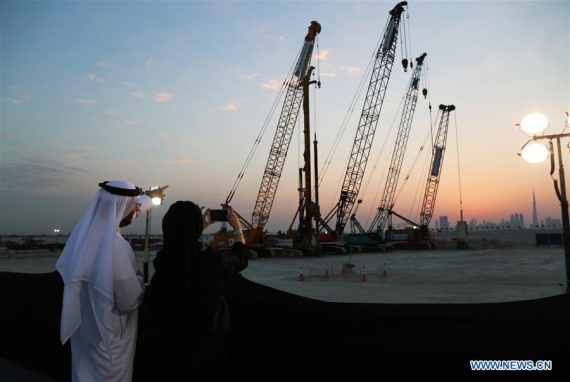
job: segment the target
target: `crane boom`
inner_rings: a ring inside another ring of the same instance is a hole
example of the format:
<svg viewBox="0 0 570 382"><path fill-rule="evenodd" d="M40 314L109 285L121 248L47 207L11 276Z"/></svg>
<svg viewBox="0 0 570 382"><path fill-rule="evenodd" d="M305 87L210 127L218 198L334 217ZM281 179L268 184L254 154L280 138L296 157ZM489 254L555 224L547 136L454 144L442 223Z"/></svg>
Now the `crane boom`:
<svg viewBox="0 0 570 382"><path fill-rule="evenodd" d="M287 81L287 91L271 148L252 215L252 225L261 231L268 220L275 196L298 115L302 103L303 93L303 89L300 84L304 77L311 60L314 43L316 36L322 30L320 25L317 21L312 21L302 49L297 61L293 75Z"/></svg>
<svg viewBox="0 0 570 382"><path fill-rule="evenodd" d="M405 98L402 114L393 152L381 201L378 211L370 227L369 232L374 232L381 234L388 219L389 212L393 207L394 199L405 152L417 103L420 79L424 60L427 54L425 53L416 59L416 65L412 74L407 92Z"/></svg>
<svg viewBox="0 0 570 382"><path fill-rule="evenodd" d="M362 111L340 194L339 200L334 208L321 223L325 228L329 227L328 222L336 214L336 224L331 233L335 238L340 238L349 219L360 189L379 117L395 57L398 28L402 14L408 1L401 1L389 13L388 23L384 33L382 41L375 56L375 61Z"/></svg>
<svg viewBox="0 0 570 382"><path fill-rule="evenodd" d="M438 188L441 175L442 166L446 144L450 113L455 110L455 105L440 105L439 108L442 112L440 117L440 121L433 149L430 170L428 174L426 186L420 216L420 228L426 232L433 215Z"/></svg>

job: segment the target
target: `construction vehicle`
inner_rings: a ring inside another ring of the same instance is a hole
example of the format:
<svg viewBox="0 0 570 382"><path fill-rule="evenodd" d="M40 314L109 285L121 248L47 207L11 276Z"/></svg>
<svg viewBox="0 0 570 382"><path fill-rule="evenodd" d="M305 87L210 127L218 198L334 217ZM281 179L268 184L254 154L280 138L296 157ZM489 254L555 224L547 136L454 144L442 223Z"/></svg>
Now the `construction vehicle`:
<svg viewBox="0 0 570 382"><path fill-rule="evenodd" d="M369 230L365 232L356 218L356 211L351 216L351 232L342 236L346 243L370 246L374 247L384 242L378 232L383 232L382 228L388 217L388 211L391 210L405 152L417 103L421 77L424 61L427 54L423 53L420 57L416 58L416 64L410 80L407 92L405 96L400 123L395 142L394 149L389 167L387 178L380 206ZM428 90L424 88L421 93L426 97ZM378 230L372 229L378 224ZM358 200L359 205L363 200Z"/></svg>
<svg viewBox="0 0 570 382"><path fill-rule="evenodd" d="M355 138L353 144L338 202L325 217L319 219L319 224L324 230L319 236L319 242L324 243L341 243L343 231L350 217L360 189L369 155L383 103L395 56L399 26L402 14L408 2L404 1L397 4L390 12L381 43L377 51L367 93L363 106ZM331 219L336 216L336 223L332 229ZM403 63L405 70L407 70L407 58Z"/></svg>
<svg viewBox="0 0 570 382"><path fill-rule="evenodd" d="M321 25L316 21L312 21L300 52L296 59L293 71L288 76L284 83L286 94L271 147L252 215L251 222L246 219L236 211L240 219L243 228L246 242L249 247L261 253L262 256L267 254L262 250L268 246L267 238L262 234L269 217L283 168L302 102L303 90L301 83L305 77L311 61L315 39L321 31ZM214 234L213 245L219 247L230 246L233 242L234 233L223 227L220 231ZM238 176L236 183L223 204L222 208L228 208L243 175L243 170Z"/></svg>
<svg viewBox="0 0 570 382"><path fill-rule="evenodd" d="M393 208L394 199L407 144L418 99L419 87L423 64L426 54L425 53L416 59L416 65L410 81L407 93L405 99L399 127L390 164L388 170L384 191L378 211L370 227L369 232L375 232L379 233L383 232L388 215L388 211ZM424 96L427 95L427 90L423 89Z"/></svg>
<svg viewBox="0 0 570 382"><path fill-rule="evenodd" d="M422 204L422 209L420 213L420 228L422 237L429 237L429 225L433 216L442 167L446 146L448 129L449 123L450 113L456 109L454 105L446 105L440 104L439 109L441 112L438 129L432 153L432 157Z"/></svg>
<svg viewBox="0 0 570 382"><path fill-rule="evenodd" d="M314 80L310 81L310 76L315 67L311 66L305 78L300 85L303 87L304 143L304 151L303 155L304 163L304 167L299 169L299 206L295 217L299 215L299 221L298 228L294 231L290 226L289 233L293 239L294 248L303 251L303 255L321 255L320 245L316 237L317 228L313 231L313 219L317 224L320 217L320 212L318 192L318 159L316 134L315 132L314 149L315 173L315 201L313 201L312 195L311 166L310 116L309 109L309 85L316 83L318 82Z"/></svg>
<svg viewBox="0 0 570 382"><path fill-rule="evenodd" d="M455 109L455 105L447 105L439 104L439 125L432 150L431 163L427 178L420 215L420 223L418 224L393 211L391 208L386 211L390 221L385 234L385 241L394 243L402 241L405 248L419 248L426 249L435 248L436 245L430 233L429 226L433 215L442 168L446 145L450 114ZM392 215L395 215L411 225L401 229L395 228L391 220Z"/></svg>

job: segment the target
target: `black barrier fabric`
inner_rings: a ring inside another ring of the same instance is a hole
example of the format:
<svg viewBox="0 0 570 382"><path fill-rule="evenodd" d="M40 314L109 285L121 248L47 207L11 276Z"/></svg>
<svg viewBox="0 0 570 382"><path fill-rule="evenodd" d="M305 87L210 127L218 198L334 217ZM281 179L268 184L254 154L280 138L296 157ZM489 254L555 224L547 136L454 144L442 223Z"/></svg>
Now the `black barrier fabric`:
<svg viewBox="0 0 570 382"><path fill-rule="evenodd" d="M226 296L231 315L233 332L233 362L236 381L279 381L378 380L394 375L398 381L410 377L462 377L471 375L484 377L493 372L502 376L511 375L567 377L570 367L568 363L570 330L570 298L568 294L533 300L515 302L480 304L391 304L329 303L298 296L261 285L239 276L225 282ZM70 376L70 345L62 346L58 340L63 286L59 273L33 274L0 272L1 330L0 357L53 380L68 381ZM156 338L149 321L146 300L140 310L138 339L134 375L134 381L161 381L161 371L155 361L154 345ZM469 360L510 360L552 361L552 371L471 371ZM5 375L0 367L0 381Z"/></svg>

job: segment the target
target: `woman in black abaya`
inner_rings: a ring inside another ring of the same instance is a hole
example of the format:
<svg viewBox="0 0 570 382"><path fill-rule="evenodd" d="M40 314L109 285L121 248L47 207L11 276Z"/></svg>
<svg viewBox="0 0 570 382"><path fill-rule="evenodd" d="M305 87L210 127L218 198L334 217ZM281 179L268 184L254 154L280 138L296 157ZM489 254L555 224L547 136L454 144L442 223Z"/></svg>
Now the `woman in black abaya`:
<svg viewBox="0 0 570 382"><path fill-rule="evenodd" d="M248 266L247 252L239 220L234 211L230 209L228 215L228 222L235 230L235 242L231 248L231 253L216 250L211 247L204 249L199 241L203 229L213 223L208 221L209 209L203 215L200 207L190 201L178 201L172 205L164 216L162 224L164 244L153 263L155 270L150 286L150 305L160 346L157 352L162 375L172 377L165 380L227 381L232 379L230 318L227 305L223 297L223 279L234 276Z"/></svg>

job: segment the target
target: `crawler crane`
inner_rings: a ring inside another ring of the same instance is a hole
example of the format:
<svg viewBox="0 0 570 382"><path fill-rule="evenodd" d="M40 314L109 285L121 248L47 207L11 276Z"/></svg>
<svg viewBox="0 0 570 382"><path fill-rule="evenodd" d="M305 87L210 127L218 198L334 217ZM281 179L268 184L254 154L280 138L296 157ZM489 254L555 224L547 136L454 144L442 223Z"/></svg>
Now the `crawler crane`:
<svg viewBox="0 0 570 382"><path fill-rule="evenodd" d="M351 234L344 234L344 240L350 244L376 245L382 242L382 238L375 233L382 232L385 223L388 218L388 212L392 209L395 194L407 144L417 103L421 77L424 61L427 54L425 53L416 59L416 64L413 71L404 100L400 123L390 164L381 203L377 214L374 219L368 232L365 232L362 227L356 219L355 213L351 215ZM422 92L425 98L428 90L424 88ZM378 226L377 231L373 228ZM356 232L355 228L359 230Z"/></svg>
<svg viewBox="0 0 570 382"><path fill-rule="evenodd" d="M441 177L443 161L446 148L447 136L449 123L450 113L455 110L455 105L447 105L439 104L439 110L441 113L439 117L439 124L432 152L430 168L428 174L420 215L420 224L415 223L391 210L387 211L389 216L396 215L413 226L403 230L394 229L391 222L386 232L386 240L394 242L401 241L406 242L406 247L419 248L435 248L435 243L430 234L429 225L433 216L439 183Z"/></svg>
<svg viewBox="0 0 570 382"><path fill-rule="evenodd" d="M374 65L352 148L338 202L327 215L319 220L319 224L326 231L318 235L320 242L340 242L345 227L350 217L359 192L383 103L395 56L398 33L401 17L407 5L407 1L401 1L390 12L382 40L375 57ZM336 223L332 229L331 219L336 216ZM405 60L404 66L407 67L407 60Z"/></svg>

